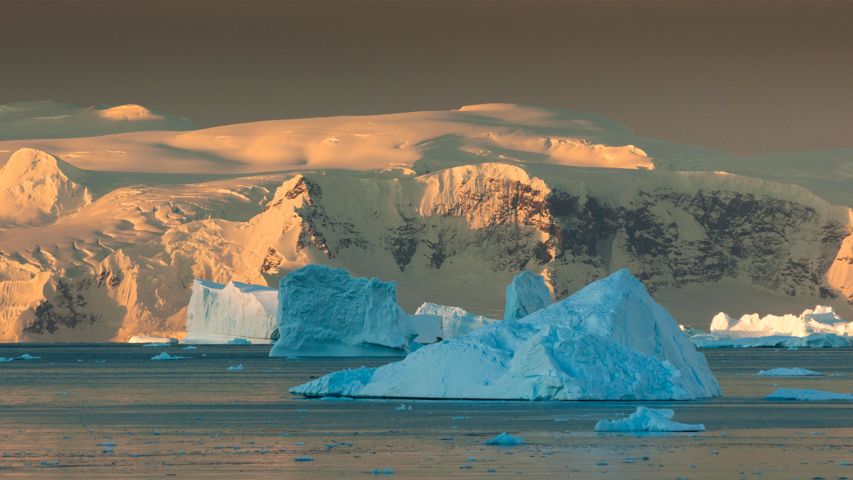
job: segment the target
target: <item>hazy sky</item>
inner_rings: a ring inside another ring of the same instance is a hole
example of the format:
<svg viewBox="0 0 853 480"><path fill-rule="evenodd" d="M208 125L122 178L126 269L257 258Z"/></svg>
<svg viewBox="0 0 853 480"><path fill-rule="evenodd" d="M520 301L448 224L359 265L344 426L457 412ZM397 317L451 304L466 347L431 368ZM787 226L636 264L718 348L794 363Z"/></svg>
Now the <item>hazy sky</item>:
<svg viewBox="0 0 853 480"><path fill-rule="evenodd" d="M188 117L198 126L274 118L455 108L464 104L502 101L573 109L604 115L647 136L717 147L743 153L853 146L853 2L780 1L698 2L390 1L241 1L0 0L0 103L48 98L83 105L132 102Z"/></svg>

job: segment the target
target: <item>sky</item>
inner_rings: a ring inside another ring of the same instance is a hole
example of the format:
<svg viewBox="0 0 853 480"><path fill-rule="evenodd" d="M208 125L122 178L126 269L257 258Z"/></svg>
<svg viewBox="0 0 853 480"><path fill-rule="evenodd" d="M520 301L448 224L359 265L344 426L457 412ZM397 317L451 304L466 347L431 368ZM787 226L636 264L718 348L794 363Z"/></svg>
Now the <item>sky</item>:
<svg viewBox="0 0 853 480"><path fill-rule="evenodd" d="M704 145L742 154L853 147L853 2L801 1L465 1L376 1L144 0L2 0L0 10L0 104L25 100L49 99L81 105L138 103L155 110L183 115L200 127L264 119L448 109L474 103L507 102L582 111L608 117L643 135L681 143Z"/></svg>

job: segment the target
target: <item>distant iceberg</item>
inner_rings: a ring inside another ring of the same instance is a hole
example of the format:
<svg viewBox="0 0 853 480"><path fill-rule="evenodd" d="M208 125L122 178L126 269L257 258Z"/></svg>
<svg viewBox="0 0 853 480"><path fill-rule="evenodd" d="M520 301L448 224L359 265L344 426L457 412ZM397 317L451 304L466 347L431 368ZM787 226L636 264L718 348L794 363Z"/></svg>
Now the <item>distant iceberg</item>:
<svg viewBox="0 0 853 480"><path fill-rule="evenodd" d="M183 342L191 344L225 344L238 342L243 343L271 343L277 327L276 314L277 302L277 291L269 287L233 282L224 285L204 280L194 280L192 293L188 307L186 323L187 333Z"/></svg>
<svg viewBox="0 0 853 480"><path fill-rule="evenodd" d="M338 371L291 389L291 393L313 397L335 396L391 398L568 400L685 400L720 396L720 388L703 355L698 352L667 311L652 299L641 282L624 269L584 288L570 297L521 319L491 324L465 335L422 347L400 361L379 367Z"/></svg>
<svg viewBox="0 0 853 480"><path fill-rule="evenodd" d="M375 278L353 278L345 270L319 265L309 265L287 275L281 280L278 293L278 320L279 338L269 353L271 357L297 356L353 356L398 355L409 346L413 337L417 335L413 330L409 316L398 304L395 282L385 282Z"/></svg>
<svg viewBox="0 0 853 480"><path fill-rule="evenodd" d="M805 401L853 401L853 394L807 389L780 388L765 397L767 400L782 400Z"/></svg>
<svg viewBox="0 0 853 480"><path fill-rule="evenodd" d="M460 307L439 305L434 303L426 302L421 305L416 311L416 315L431 315L439 317L441 326L440 338L451 338L464 335L476 329L501 321L468 312Z"/></svg>
<svg viewBox="0 0 853 480"><path fill-rule="evenodd" d="M799 315L788 314L782 315L770 315L748 314L736 319L723 312L718 313L712 320L709 333L694 330L690 331L691 339L700 348L749 348L770 347L793 348L819 348L848 347L852 346L853 324L840 317L831 307L818 305L813 309L807 309Z"/></svg>
<svg viewBox="0 0 853 480"><path fill-rule="evenodd" d="M543 276L527 271L523 271L514 277L512 281L506 288L506 299L504 313L504 320L509 321L523 318L553 303L550 291Z"/></svg>

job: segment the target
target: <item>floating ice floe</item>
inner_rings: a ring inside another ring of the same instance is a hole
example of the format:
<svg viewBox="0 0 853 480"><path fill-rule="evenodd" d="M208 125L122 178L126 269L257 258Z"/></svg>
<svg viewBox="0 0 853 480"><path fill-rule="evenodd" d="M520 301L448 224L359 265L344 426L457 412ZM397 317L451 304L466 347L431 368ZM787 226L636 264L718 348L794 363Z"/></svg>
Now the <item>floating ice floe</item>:
<svg viewBox="0 0 853 480"><path fill-rule="evenodd" d="M503 432L490 439L485 441L484 445L509 447L507 446L518 446L524 444L524 437L514 436L505 432Z"/></svg>
<svg viewBox="0 0 853 480"><path fill-rule="evenodd" d="M130 337L127 341L127 343L136 344L149 344L143 346L147 346L153 344L169 346L178 343L177 339L169 337L156 336L150 335L135 335Z"/></svg>
<svg viewBox="0 0 853 480"><path fill-rule="evenodd" d="M703 355L698 352L667 311L652 299L641 282L624 269L584 288L570 297L521 319L491 324L465 335L422 347L400 361L376 368L361 368L338 371L291 389L291 393L312 397L336 396L387 398L572 400L685 400L720 396L720 388Z"/></svg>
<svg viewBox="0 0 853 480"><path fill-rule="evenodd" d="M680 423L672 420L676 412L670 409L654 409L640 406L628 417L621 419L604 419L597 422L594 428L594 432L696 432L705 431L704 424L690 424Z"/></svg>
<svg viewBox="0 0 853 480"><path fill-rule="evenodd" d="M527 316L553 303L550 291L542 276L528 271L523 271L514 277L512 281L506 288L506 299L504 313L504 321L509 321L519 319Z"/></svg>
<svg viewBox="0 0 853 480"><path fill-rule="evenodd" d="M808 401L853 401L853 394L807 389L780 388L765 397L767 400L785 400Z"/></svg>
<svg viewBox="0 0 853 480"><path fill-rule="evenodd" d="M28 353L24 353L16 357L0 357L0 363L6 363L16 361L40 361L42 357L38 356L34 356Z"/></svg>
<svg viewBox="0 0 853 480"><path fill-rule="evenodd" d="M794 368L777 368L759 371L758 376L787 377L810 376L823 376L821 372L796 367Z"/></svg>
<svg viewBox="0 0 853 480"><path fill-rule="evenodd" d="M183 343L198 344L247 344L254 343L267 344L271 343L277 329L276 310L278 303L276 289L264 286L233 282L224 285L204 280L195 280L187 310L186 325L187 333Z"/></svg>
<svg viewBox="0 0 853 480"><path fill-rule="evenodd" d="M372 278L353 278L345 270L319 265L309 265L289 274L281 280L279 290L278 320L279 338L269 353L271 357L301 356L351 356L398 355L409 346L411 338L417 334L412 330L408 316L397 303L396 283Z"/></svg>
<svg viewBox="0 0 853 480"><path fill-rule="evenodd" d="M151 357L151 360L157 361L161 361L182 360L190 357L178 356L173 356L166 352L162 352L155 356Z"/></svg>
<svg viewBox="0 0 853 480"><path fill-rule="evenodd" d="M226 370L227 371L242 371L244 370L244 366L243 364L239 364L237 365L232 365L227 367Z"/></svg>
<svg viewBox="0 0 853 480"><path fill-rule="evenodd" d="M800 314L770 315L748 314L736 319L721 311L712 320L709 333L693 331L691 337L695 344L703 348L753 348L760 347L813 348L848 347L853 346L851 339L853 332L853 322L849 322L839 316L831 307L818 305L813 309L807 309Z"/></svg>

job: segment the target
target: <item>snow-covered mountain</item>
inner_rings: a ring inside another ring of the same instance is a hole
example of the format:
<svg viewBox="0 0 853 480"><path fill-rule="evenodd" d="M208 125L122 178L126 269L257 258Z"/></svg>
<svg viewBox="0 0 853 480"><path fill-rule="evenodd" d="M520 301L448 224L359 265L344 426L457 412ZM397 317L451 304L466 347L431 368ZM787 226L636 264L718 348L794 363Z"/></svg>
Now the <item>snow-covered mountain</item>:
<svg viewBox="0 0 853 480"><path fill-rule="evenodd" d="M11 178L49 178L54 188L27 187L32 194L18 194L0 235L0 340L123 340L134 334L181 335L194 278L275 286L282 275L311 262L346 268L355 274L397 281L400 304L411 313L424 301L457 306L495 318L502 316L505 285L523 268L544 275L558 300L617 269L628 266L680 322L702 327L721 309L737 315L754 311L782 312L817 304L831 305L843 316L853 316L853 217L843 184L853 177L853 156L832 157L841 167L824 188L809 190L808 169L789 159L772 169L770 160L736 159L718 152L642 139L624 128L591 116L508 105L481 105L453 111L260 122L184 132L140 132L94 137L0 142L13 155L0 172L15 171ZM49 168L19 158L54 159Z"/></svg>

